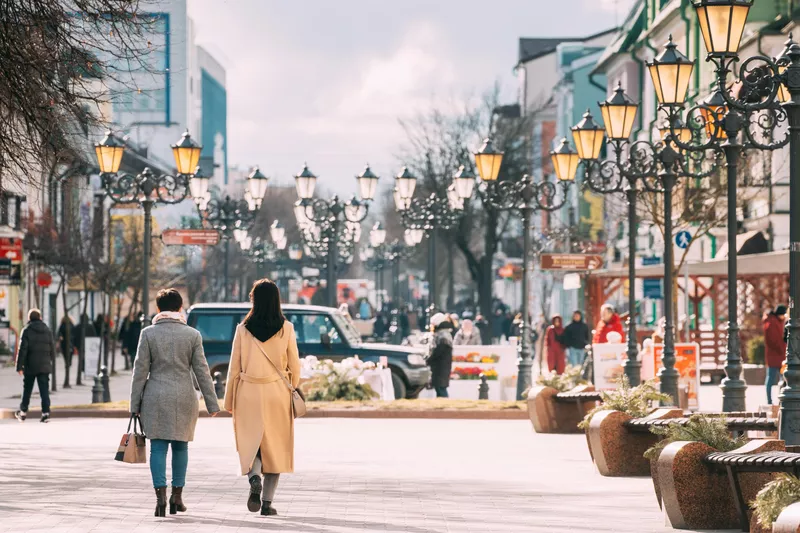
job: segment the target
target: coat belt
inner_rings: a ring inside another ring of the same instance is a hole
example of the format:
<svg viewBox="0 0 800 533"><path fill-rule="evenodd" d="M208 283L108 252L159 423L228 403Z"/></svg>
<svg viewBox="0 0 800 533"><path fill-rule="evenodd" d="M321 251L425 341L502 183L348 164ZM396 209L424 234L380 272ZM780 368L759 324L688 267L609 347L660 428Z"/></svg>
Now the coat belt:
<svg viewBox="0 0 800 533"><path fill-rule="evenodd" d="M255 384L268 384L280 380L282 377L276 374L266 377L260 377L250 376L244 373L240 373L239 377L241 381L250 383Z"/></svg>

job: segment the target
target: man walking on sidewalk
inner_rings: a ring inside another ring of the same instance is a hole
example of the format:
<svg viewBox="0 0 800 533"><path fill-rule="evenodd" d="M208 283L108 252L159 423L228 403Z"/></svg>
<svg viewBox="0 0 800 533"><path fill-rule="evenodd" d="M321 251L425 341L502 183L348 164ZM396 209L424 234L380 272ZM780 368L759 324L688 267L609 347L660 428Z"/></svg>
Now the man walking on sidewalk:
<svg viewBox="0 0 800 533"><path fill-rule="evenodd" d="M54 338L49 328L41 319L41 312L37 309L31 309L28 314L29 323L22 331L17 360L16 369L23 378L24 387L20 409L14 413L16 418L22 422L26 419L29 404L33 389L34 381L38 384L42 411L41 422L48 422L50 416L49 375L52 371L56 353Z"/></svg>

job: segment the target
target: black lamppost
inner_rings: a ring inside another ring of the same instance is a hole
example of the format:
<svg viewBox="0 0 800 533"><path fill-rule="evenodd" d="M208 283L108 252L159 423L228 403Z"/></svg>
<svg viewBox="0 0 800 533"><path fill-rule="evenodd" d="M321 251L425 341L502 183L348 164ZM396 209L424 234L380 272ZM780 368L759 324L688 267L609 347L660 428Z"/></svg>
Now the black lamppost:
<svg viewBox="0 0 800 533"><path fill-rule="evenodd" d="M522 401L524 392L531 387L532 352L530 343L529 302L528 284L531 249L531 216L534 211L556 211L566 204L569 184L573 182L579 161L578 153L573 152L565 138L550 155L559 185L550 181L534 182L533 177L525 175L519 180L508 179L498 180L504 152L495 149L490 139L486 139L482 147L475 155L475 162L483 185L477 189L484 204L498 210L519 211L522 219L523 235L522 279L522 298L521 313L523 317L520 335L518 369L517 399Z"/></svg>
<svg viewBox="0 0 800 533"><path fill-rule="evenodd" d="M252 226L255 220L266 192L268 179L256 165L251 171L247 179L248 186L244 199L235 199L227 195L222 199L212 198L208 190L209 177L203 176L205 192L202 196L195 197L200 216L207 225L220 233L224 243L223 301L229 301L229 279L230 241L238 236L240 241L242 237L241 231L245 237L247 232Z"/></svg>
<svg viewBox="0 0 800 533"><path fill-rule="evenodd" d="M738 318L736 193L739 163L743 149L775 150L791 143L790 186L795 187L796 152L800 147L796 142L797 128L800 124L800 83L798 79L800 50L790 38L782 55L777 59L760 56L750 57L734 72L738 58L738 50L752 0L694 0L694 5L708 54L706 59L714 64L717 80L717 90L701 103L688 110L686 121L692 134L685 137L676 131L675 125L680 119L689 80L680 73L689 63L670 40L661 56L648 65L655 87L661 110L665 112L674 142L679 149L689 152L702 152L710 148L723 151L725 155L727 180L728 292L727 356L725 366L726 378L722 381L723 411L746 411L745 399L746 383L741 379L742 365ZM800 393L794 380L795 388L787 387L781 397L782 413L786 409L795 413L789 417L800 423ZM776 140L773 134L788 120L789 131ZM736 95L729 86L731 72L740 83ZM790 323L790 343L792 327L797 327L799 315L795 314ZM785 438L786 424L782 423L781 438ZM800 235L796 233L790 237L793 244ZM800 350L800 344L796 344L796 355ZM788 400L789 407L784 405L784 397ZM741 132L745 142L738 140Z"/></svg>
<svg viewBox="0 0 800 533"><path fill-rule="evenodd" d="M367 217L370 201L374 198L379 177L372 172L368 164L362 173L356 177L359 185L360 199L352 198L346 202L341 201L335 194L329 201L313 197L317 179L306 164L301 172L295 178L299 200L295 204L295 214L303 232L304 241L314 256L326 258L327 300L329 306L334 307L338 304L337 289L337 266L340 261L339 254L341 243L350 249L350 261L352 261L352 248L360 233L360 224Z"/></svg>
<svg viewBox="0 0 800 533"><path fill-rule="evenodd" d="M399 292L400 264L401 260L410 257L416 246L422 239L425 231L421 229L409 229L405 230L403 241L396 239L386 244L386 231L379 221L374 226L369 235L369 245L362 250L361 259L366 269L376 272L376 289L378 308L383 309L382 293L383 289L383 271L391 267L392 287L392 300L396 308L399 304Z"/></svg>
<svg viewBox="0 0 800 533"><path fill-rule="evenodd" d="M417 179L406 166L395 178L394 200L396 209L401 216L404 227L411 230L423 230L428 237L429 248L427 276L428 280L429 302L427 316L437 307L436 268L436 231L453 229L459 222L463 213L465 200L471 197L475 182L475 176L462 166L454 176L445 197L432 193L425 198L413 199Z"/></svg>
<svg viewBox="0 0 800 533"><path fill-rule="evenodd" d="M125 148L125 142L117 138L109 131L101 141L95 145L95 149L103 187L106 193L115 204L138 202L144 210L143 277L142 298L143 326L150 324L149 305L149 267L152 239L152 208L155 203L172 204L179 203L188 197L190 192L194 193L198 184L194 178L202 147L193 141L187 131L172 148L175 159L177 172L175 176L155 173L149 168L145 168L139 175L132 175L119 172Z"/></svg>
<svg viewBox="0 0 800 533"><path fill-rule="evenodd" d="M248 230L235 230L234 234L243 251L257 266L257 270L256 275L261 278L264 274L261 270L264 265L276 262L279 254L283 253L286 249L287 243L284 226L276 219L270 227L270 241L259 236L254 238L249 234Z"/></svg>

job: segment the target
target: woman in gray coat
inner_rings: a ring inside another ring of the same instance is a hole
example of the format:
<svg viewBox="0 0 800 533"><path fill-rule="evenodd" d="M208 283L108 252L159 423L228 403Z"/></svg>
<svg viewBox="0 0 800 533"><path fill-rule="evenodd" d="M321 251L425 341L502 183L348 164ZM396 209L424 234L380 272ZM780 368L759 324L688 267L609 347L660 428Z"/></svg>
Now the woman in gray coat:
<svg viewBox="0 0 800 533"><path fill-rule="evenodd" d="M176 289L165 289L158 292L156 302L159 312L154 318L153 325L142 330L134 364L130 405L131 413L140 417L144 433L151 441L150 468L157 499L155 516L165 516L166 504L166 463L167 447L172 447L172 493L170 499L170 514L186 511L182 498L188 460L188 442L192 440L198 416L198 404L192 374L197 378L208 412L214 415L220 410L203 350L201 334L187 325L181 312L182 298Z"/></svg>

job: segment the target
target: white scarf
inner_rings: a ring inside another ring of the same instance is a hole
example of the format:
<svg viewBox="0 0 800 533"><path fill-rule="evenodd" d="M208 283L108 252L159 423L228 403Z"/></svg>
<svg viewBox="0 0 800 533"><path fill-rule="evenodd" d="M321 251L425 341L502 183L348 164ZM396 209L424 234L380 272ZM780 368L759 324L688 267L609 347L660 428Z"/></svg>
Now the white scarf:
<svg viewBox="0 0 800 533"><path fill-rule="evenodd" d="M165 311L157 313L153 319L153 325L163 320L175 320L185 324L187 323L186 319L181 312Z"/></svg>

